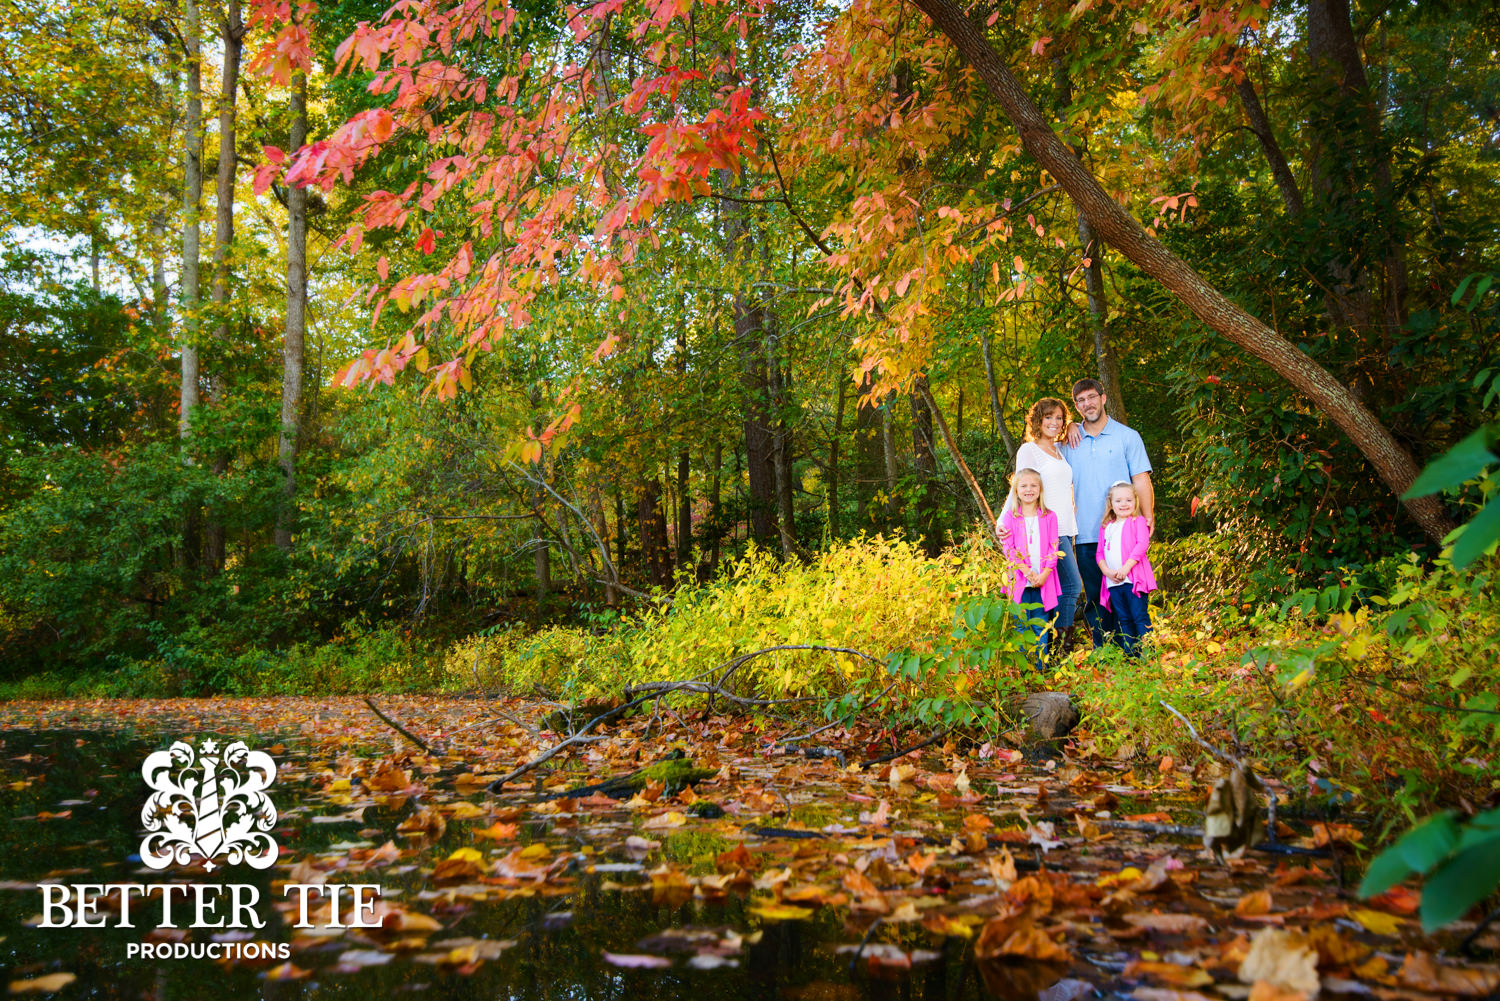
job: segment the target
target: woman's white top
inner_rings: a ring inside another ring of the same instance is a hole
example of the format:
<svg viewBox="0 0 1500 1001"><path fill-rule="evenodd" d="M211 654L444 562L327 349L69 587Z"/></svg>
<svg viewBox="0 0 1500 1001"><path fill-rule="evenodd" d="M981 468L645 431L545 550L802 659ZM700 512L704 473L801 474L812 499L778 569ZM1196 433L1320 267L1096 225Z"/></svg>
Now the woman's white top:
<svg viewBox="0 0 1500 1001"><path fill-rule="evenodd" d="M1022 444L1017 451L1016 470L1028 468L1037 470L1042 479L1044 504L1047 509L1056 513L1058 522L1058 533L1060 537L1073 537L1077 535L1077 525L1073 491L1073 479L1071 465L1063 458L1050 456L1038 443L1028 441ZM1013 508L1014 504L1009 493L1002 512Z"/></svg>
<svg viewBox="0 0 1500 1001"><path fill-rule="evenodd" d="M1040 516L1032 515L1023 518L1027 540L1027 547L1029 555L1033 580L1039 578L1042 572L1042 543L1040 533Z"/></svg>
<svg viewBox="0 0 1500 1001"><path fill-rule="evenodd" d="M1122 569L1125 559L1122 550L1123 530L1125 526L1124 520L1119 519L1104 525L1104 545L1103 562L1110 571Z"/></svg>

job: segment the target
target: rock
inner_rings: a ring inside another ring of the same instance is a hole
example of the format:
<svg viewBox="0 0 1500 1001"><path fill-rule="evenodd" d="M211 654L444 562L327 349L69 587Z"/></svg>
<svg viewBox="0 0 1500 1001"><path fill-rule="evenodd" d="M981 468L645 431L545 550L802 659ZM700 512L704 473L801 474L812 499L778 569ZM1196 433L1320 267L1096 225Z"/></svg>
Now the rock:
<svg viewBox="0 0 1500 1001"><path fill-rule="evenodd" d="M1043 740L1059 740L1069 735L1078 725L1080 717L1069 693L1044 691L1029 694L1022 700L1021 709L1031 726L1033 738Z"/></svg>

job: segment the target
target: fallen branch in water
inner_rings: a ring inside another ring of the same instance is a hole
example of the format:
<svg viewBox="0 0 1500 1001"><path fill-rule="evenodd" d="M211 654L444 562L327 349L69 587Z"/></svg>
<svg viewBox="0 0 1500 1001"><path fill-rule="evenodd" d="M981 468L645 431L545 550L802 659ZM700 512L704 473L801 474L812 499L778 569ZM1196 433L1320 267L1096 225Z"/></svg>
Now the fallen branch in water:
<svg viewBox="0 0 1500 1001"><path fill-rule="evenodd" d="M431 747L424 741L410 732L400 724L379 709L367 696L364 700L374 714L408 740L428 753L432 753Z"/></svg>
<svg viewBox="0 0 1500 1001"><path fill-rule="evenodd" d="M662 699L679 691L721 697L742 705L764 706L812 700L816 697L781 699L755 699L732 694L724 689L724 685L742 665L755 657L773 652L792 650L817 650L857 656L878 664L885 663L870 655L856 649L815 644L786 644L764 648L740 655L725 663L705 671L685 681L675 682L651 682L626 688L626 702L596 716L571 736L491 783L488 791L500 793L505 785L549 760L568 747L605 738L585 736L596 726L649 701ZM703 680L716 675L713 682ZM382 715L392 726L396 724Z"/></svg>

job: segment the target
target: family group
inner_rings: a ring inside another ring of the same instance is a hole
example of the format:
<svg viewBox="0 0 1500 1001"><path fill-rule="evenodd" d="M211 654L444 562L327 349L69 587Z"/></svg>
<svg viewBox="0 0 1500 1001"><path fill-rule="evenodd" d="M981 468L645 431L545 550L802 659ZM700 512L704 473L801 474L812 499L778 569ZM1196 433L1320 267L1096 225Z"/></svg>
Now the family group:
<svg viewBox="0 0 1500 1001"><path fill-rule="evenodd" d="M1048 396L1037 401L1027 414L1025 443L1016 451L1016 472L996 530L1008 568L1013 571L1008 593L1036 637L1037 666L1044 667L1049 649L1061 654L1069 646L1081 597L1084 617L1096 649L1112 642L1134 657L1150 627L1148 595L1157 586L1148 551L1154 524L1154 498L1150 463L1140 434L1107 415L1107 397L1099 381L1085 378L1074 385L1071 397L1082 421L1072 424L1064 401Z"/></svg>

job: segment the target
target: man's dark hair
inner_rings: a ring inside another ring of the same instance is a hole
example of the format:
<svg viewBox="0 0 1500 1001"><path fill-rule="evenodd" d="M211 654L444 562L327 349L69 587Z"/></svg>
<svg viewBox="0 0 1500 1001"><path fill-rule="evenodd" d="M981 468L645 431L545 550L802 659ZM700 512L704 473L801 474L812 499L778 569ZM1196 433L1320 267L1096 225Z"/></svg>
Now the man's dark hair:
<svg viewBox="0 0 1500 1001"><path fill-rule="evenodd" d="M1083 391L1091 389L1098 393L1102 396L1105 395L1105 389L1103 385L1099 380L1091 378L1085 378L1079 380L1073 385L1071 394L1072 398L1076 400Z"/></svg>

